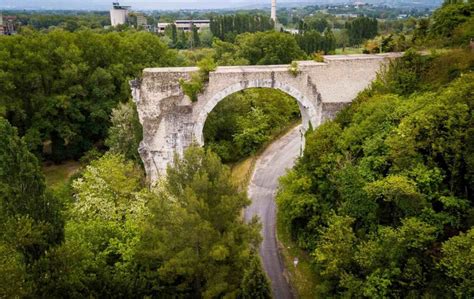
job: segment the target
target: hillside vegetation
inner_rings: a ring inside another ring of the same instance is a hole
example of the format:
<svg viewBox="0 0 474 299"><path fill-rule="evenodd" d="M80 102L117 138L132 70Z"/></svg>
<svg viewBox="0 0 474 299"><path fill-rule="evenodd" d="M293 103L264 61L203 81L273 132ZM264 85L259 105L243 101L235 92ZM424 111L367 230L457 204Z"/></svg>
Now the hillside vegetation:
<svg viewBox="0 0 474 299"><path fill-rule="evenodd" d="M324 297L331 295L370 297L472 296L474 292L474 266L472 249L474 245L474 205L473 201L474 171L474 121L473 117L474 99L474 56L471 51L456 50L444 54L423 56L410 51L397 61L348 107L339 114L334 121L327 122L306 136L307 141L304 155L297 163L296 167L283 178L277 200L280 216L298 245L310 253L313 267L319 278L317 292Z"/></svg>

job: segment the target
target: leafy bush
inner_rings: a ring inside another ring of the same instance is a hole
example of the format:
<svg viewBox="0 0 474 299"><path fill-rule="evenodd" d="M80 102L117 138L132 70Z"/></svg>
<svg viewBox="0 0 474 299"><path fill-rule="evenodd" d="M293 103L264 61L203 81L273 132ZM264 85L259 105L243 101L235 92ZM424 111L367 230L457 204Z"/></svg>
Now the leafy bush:
<svg viewBox="0 0 474 299"><path fill-rule="evenodd" d="M187 81L183 79L179 79L179 83L184 92L193 102L197 101L199 95L203 90L205 85L209 79L209 73L215 70L217 66L213 60L209 58L204 58L197 63L199 70L197 73L191 73L191 79Z"/></svg>
<svg viewBox="0 0 474 299"><path fill-rule="evenodd" d="M290 73L291 74L295 77L297 77L300 72L298 69L298 63L295 61L293 61L290 65L288 69L288 70Z"/></svg>

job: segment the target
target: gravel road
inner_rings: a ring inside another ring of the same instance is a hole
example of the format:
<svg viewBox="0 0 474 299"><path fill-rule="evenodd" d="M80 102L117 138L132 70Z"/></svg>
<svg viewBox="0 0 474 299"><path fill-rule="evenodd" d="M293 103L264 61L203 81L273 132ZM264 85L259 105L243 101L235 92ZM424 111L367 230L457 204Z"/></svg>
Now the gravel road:
<svg viewBox="0 0 474 299"><path fill-rule="evenodd" d="M274 298L293 298L291 289L284 275L284 266L279 254L276 238L276 211L275 196L278 185L278 178L284 174L288 168L292 167L296 158L299 154L300 150L301 139L300 130L301 126L297 126L285 135L271 144L264 152L256 162L255 169L248 188L248 194L252 201L251 205L245 210L244 216L247 221L257 214L263 224L262 231L263 241L260 248L260 253L265 271L270 279Z"/></svg>

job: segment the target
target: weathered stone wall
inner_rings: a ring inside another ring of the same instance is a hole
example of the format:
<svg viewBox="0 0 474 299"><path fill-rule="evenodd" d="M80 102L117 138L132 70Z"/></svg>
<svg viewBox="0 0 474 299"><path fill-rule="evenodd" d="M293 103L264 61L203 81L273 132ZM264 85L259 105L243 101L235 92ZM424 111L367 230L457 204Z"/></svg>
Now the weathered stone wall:
<svg viewBox="0 0 474 299"><path fill-rule="evenodd" d="M208 114L222 99L231 94L247 88L260 87L279 89L294 97L300 107L304 131L311 124L315 128L323 121L331 118L344 106L352 101L358 93L369 85L382 65L387 63L391 58L398 57L397 53L381 55L343 55L325 56L325 62L302 61L298 62L299 75L293 76L288 70L288 65L219 67L209 75L209 82L193 104L180 88L179 78L189 79L191 73L198 71L196 67L182 68L154 68L144 69L141 81L132 81L132 92L143 128L143 139L139 151L144 163L148 178L153 181L163 174L168 164L172 161L175 154L182 154L183 150L193 142L203 145L203 128Z"/></svg>

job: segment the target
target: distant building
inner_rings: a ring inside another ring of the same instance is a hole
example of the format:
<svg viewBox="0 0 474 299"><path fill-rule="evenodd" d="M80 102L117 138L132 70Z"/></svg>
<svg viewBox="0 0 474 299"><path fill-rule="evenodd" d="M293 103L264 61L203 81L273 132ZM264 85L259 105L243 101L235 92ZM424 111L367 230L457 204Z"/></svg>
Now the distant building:
<svg viewBox="0 0 474 299"><path fill-rule="evenodd" d="M293 35L299 34L299 30L298 29L284 28L284 31L289 33L291 34L295 34Z"/></svg>
<svg viewBox="0 0 474 299"><path fill-rule="evenodd" d="M17 31L19 27L19 23L17 21L17 17L15 16L3 16L1 12L0 15L0 35L9 35L16 34Z"/></svg>
<svg viewBox="0 0 474 299"><path fill-rule="evenodd" d="M4 35L3 19L2 13L0 11L0 35Z"/></svg>
<svg viewBox="0 0 474 299"><path fill-rule="evenodd" d="M159 33L164 33L166 28L167 27L172 24L176 25L177 30L181 30L187 32L193 31L192 30L193 25L197 27L198 31L200 31L205 28L209 28L210 26L210 20L177 20L173 23L158 23L156 28L156 32Z"/></svg>
<svg viewBox="0 0 474 299"><path fill-rule="evenodd" d="M136 22L137 27L141 27L139 26L146 28L148 24L147 25L147 20L146 16L142 13L136 13Z"/></svg>
<svg viewBox="0 0 474 299"><path fill-rule="evenodd" d="M334 14L334 16L344 18L356 18L360 15L357 14L349 13L343 13L339 14Z"/></svg>
<svg viewBox="0 0 474 299"><path fill-rule="evenodd" d="M111 25L114 26L126 24L128 21L128 10L131 6L122 6L117 2L113 2L113 7L110 11L110 15Z"/></svg>

